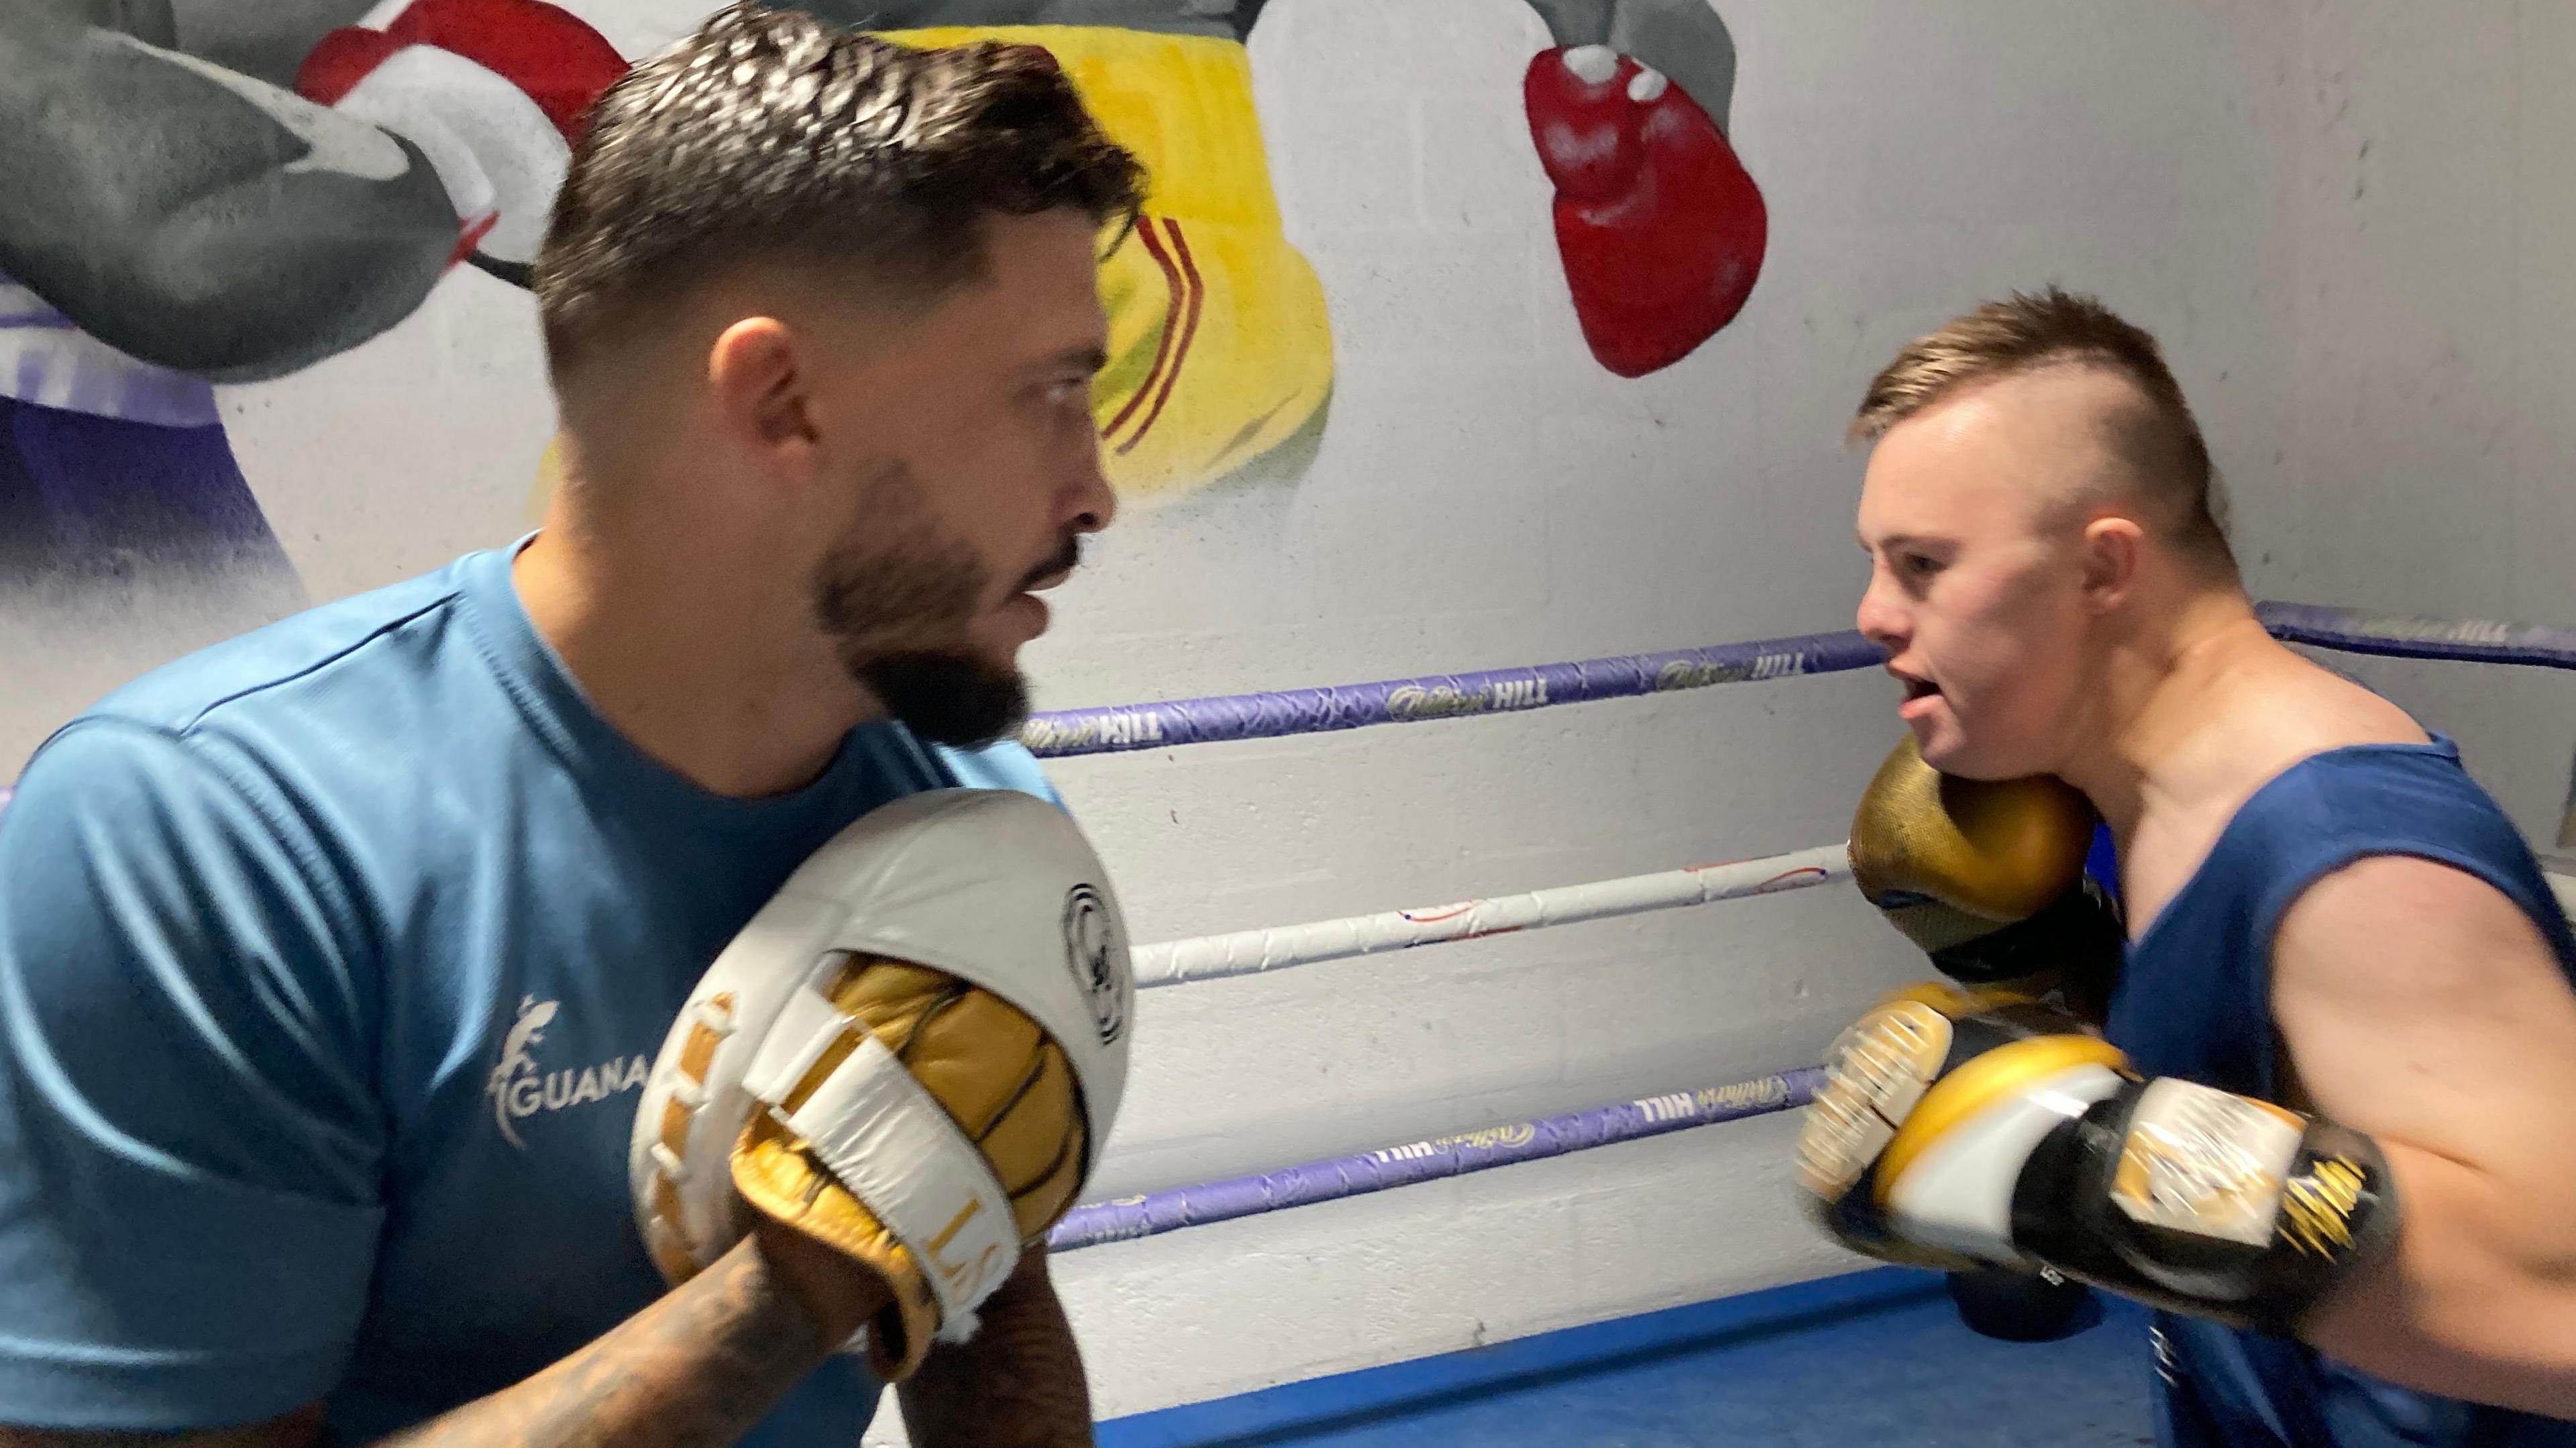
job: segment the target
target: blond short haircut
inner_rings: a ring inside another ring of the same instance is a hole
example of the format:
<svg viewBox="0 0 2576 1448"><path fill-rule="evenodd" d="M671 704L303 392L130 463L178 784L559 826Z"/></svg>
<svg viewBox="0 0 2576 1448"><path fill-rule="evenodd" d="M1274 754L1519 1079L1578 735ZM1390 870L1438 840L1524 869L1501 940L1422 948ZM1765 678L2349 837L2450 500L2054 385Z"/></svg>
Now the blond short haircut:
<svg viewBox="0 0 2576 1448"><path fill-rule="evenodd" d="M2051 287L2037 294L2015 293L2006 300L1990 302L1907 344L1874 378L1847 433L1853 443L1871 442L1902 421L1980 383L2058 365L2094 366L2124 376L2138 393L2138 406L2120 409L2105 421L2109 446L2127 466L2139 495L2150 503L2164 537L2187 558L2224 577L2236 576L2236 564L2224 530L2224 494L2201 431L2154 338L2092 298Z"/></svg>

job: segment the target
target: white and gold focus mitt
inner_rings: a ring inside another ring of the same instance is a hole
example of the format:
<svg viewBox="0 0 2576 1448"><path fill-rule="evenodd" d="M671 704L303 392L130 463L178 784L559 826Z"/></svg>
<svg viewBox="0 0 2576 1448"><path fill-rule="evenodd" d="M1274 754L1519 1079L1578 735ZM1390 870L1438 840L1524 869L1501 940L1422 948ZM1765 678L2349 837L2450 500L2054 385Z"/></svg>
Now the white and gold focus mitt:
<svg viewBox="0 0 2576 1448"><path fill-rule="evenodd" d="M810 858L722 952L683 1007L648 1078L631 1139L630 1181L641 1230L655 1263L674 1285L714 1262L748 1233L756 1210L864 1262L891 1286L895 1303L862 1334L880 1378L897 1382L917 1368L932 1339L962 1341L974 1331L974 1311L1074 1202L1120 1104L1133 995L1125 932L1105 870L1064 811L1019 791L948 789L906 796L861 818Z"/></svg>

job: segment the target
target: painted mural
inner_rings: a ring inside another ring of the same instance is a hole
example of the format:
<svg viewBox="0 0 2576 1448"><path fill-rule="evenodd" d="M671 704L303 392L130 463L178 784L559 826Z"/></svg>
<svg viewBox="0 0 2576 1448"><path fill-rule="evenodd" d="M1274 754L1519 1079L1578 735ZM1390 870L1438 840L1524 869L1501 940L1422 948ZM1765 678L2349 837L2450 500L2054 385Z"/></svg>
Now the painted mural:
<svg viewBox="0 0 2576 1448"><path fill-rule="evenodd" d="M640 54L694 24L704 4L613 0L12 0L0 7L0 667L19 688L47 689L38 661L76 659L59 713L182 648L283 615L308 599L224 428L217 388L288 377L387 332L445 284L523 286L585 107ZM1095 396L1107 467L1122 496L1147 505L1298 480L1327 431L1336 376L1330 307L1314 270L1288 237L1254 99L1252 35L1267 11L1297 0L811 0L799 7L921 46L992 37L1042 44L1059 58L1111 133L1143 157L1153 180L1147 212L1102 266L1114 354ZM1735 48L1710 0L1526 0L1550 38L1525 72L1526 141L1555 189L1551 223L1568 295L1593 359L1616 377L1641 378L1690 355L1737 315L1759 275L1768 226L1761 195L1726 138ZM543 506L548 468L536 461L531 507ZM9 738L4 779L33 739Z"/></svg>

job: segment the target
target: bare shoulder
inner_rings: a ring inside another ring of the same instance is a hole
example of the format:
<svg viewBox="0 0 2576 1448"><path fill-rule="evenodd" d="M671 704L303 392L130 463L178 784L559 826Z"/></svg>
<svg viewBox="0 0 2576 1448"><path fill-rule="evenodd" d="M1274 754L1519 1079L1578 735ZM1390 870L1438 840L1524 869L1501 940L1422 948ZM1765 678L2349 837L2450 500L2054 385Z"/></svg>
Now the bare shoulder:
<svg viewBox="0 0 2576 1448"><path fill-rule="evenodd" d="M2261 723L2312 746L2308 752L2370 744L2422 744L2430 737L2418 722L2388 699L2351 680L2284 649L2284 666L2273 673L2262 692L2270 696Z"/></svg>
<svg viewBox="0 0 2576 1448"><path fill-rule="evenodd" d="M2167 766L2172 796L2223 819L2272 779L2306 759L2338 749L2378 744L2425 744L2431 737L2410 715L2386 698L2275 644L2232 669L2232 676L2204 699L2205 720Z"/></svg>
<svg viewBox="0 0 2576 1448"><path fill-rule="evenodd" d="M2459 867L2416 856L2374 855L2346 865L2315 882L2285 912L2273 942L2275 996L2323 993L2403 1009L2408 1001L2452 999L2465 992L2511 994L2534 989L2562 995L2569 988L2554 951L2532 918L2497 886Z"/></svg>
<svg viewBox="0 0 2576 1448"><path fill-rule="evenodd" d="M2316 881L2287 909L2272 941L2270 995L2275 1017L2298 1056L2304 1039L2321 1032L2356 1032L2385 1041L2465 1029L2467 1037L2501 1041L2553 1021L2559 1049L2576 1040L2576 989L2539 924L2499 888L2461 868L2416 856L2365 857Z"/></svg>
<svg viewBox="0 0 2576 1448"><path fill-rule="evenodd" d="M2123 852L2123 883L2140 918L2152 918L2201 865L2238 811L2269 783L2305 760L2337 749L2374 744L2424 744L2429 737L2402 708L2278 645L2234 667L2226 685L2207 701L2202 722L2184 743L2154 763L2158 785Z"/></svg>
<svg viewBox="0 0 2576 1448"><path fill-rule="evenodd" d="M2287 1053L2285 1085L2297 1103L2367 1132L2468 1161L2514 1159L2516 1135L2549 1115L2543 1104L2576 1092L2576 989L2536 923L2497 888L2457 868L2414 857L2370 857L2322 879L2291 906L2275 939L2268 1004Z"/></svg>

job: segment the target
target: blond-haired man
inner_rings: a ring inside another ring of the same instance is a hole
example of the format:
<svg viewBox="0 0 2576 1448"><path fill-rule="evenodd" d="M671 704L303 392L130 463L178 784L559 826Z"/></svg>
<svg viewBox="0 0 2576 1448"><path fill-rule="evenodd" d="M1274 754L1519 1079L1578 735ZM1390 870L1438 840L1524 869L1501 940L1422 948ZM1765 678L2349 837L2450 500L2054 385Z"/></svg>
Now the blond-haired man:
<svg viewBox="0 0 2576 1448"><path fill-rule="evenodd" d="M1835 1048L1835 1073L1801 1147L1826 1222L1853 1246L1905 1261L2051 1268L2156 1305L2160 1439L2167 1444L2575 1445L2576 1331L2576 943L2527 846L2444 740L2389 702L2280 646L2257 621L2221 527L2208 448L2153 339L2092 300L2053 290L1985 306L1908 345L1871 385L1854 431L1873 445L1858 518L1872 573L1857 619L1905 690L1898 713L1953 803L1991 782L2054 775L2089 799L2115 836L2130 940L2101 1034L2025 994L1928 987L1879 1008ZM1927 876L1896 908L1947 889Z"/></svg>

